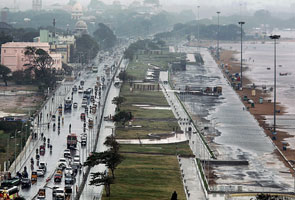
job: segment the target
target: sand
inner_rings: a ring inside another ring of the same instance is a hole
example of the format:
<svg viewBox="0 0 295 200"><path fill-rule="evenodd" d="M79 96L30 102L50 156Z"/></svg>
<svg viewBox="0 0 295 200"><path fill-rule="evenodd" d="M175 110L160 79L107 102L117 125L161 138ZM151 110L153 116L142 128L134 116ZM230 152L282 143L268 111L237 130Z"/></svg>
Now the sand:
<svg viewBox="0 0 295 200"><path fill-rule="evenodd" d="M262 93L264 92L256 88L256 96L252 96L252 89L248 88L243 88L243 90L235 90L240 97L246 108L248 107L250 112L256 119L259 123L259 125L263 128L266 135L273 139L272 129L265 121L265 115L273 115L274 107L273 100L268 93ZM227 50L222 50L220 54L220 61L215 61L220 64L223 63L229 66L225 68L232 74L240 72L240 62L234 59L234 54L239 52ZM295 150L291 150L290 148L287 148L287 151L283 151L283 143L284 139L294 136L289 135L285 132L277 131L276 140L273 140L274 144L279 148L284 155L292 164L295 163ZM277 102L276 109L281 111L276 115L283 115L285 112L284 106ZM252 108L251 106L247 101L243 101L243 96L246 96L254 101L256 107ZM291 172L294 172L292 166L288 165L284 160L282 155L276 149L275 153L279 155L286 165L288 167L289 167ZM243 76L243 85L252 84L250 80L245 76ZM259 97L263 97L264 100L262 104L259 103ZM271 98L271 102L266 101ZM247 70L244 66L244 71ZM230 79L227 80L231 81Z"/></svg>

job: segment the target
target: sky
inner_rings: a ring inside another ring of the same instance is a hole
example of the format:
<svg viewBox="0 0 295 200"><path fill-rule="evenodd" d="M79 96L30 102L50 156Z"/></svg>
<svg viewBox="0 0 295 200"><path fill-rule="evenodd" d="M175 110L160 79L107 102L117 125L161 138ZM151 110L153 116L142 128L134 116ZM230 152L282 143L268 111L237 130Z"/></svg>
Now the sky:
<svg viewBox="0 0 295 200"><path fill-rule="evenodd" d="M204 8L203 9L204 14L205 12L204 10L209 8L211 9L220 10L223 14L228 15L235 13L243 12L260 9L267 9L271 11L278 12L284 11L288 12L292 12L291 8L291 4L293 4L293 11L295 7L295 0L208 0L160 0L160 3L166 8L174 9L176 12L180 8L186 9L188 8L192 8L192 5L200 5L200 9ZM32 0L4 0L0 0L0 8L6 7L13 8L14 6L14 1L17 1L19 9L24 10L30 9L32 5ZM65 4L70 0L43 0L43 7L45 7L55 3ZM90 0L78 0L85 8L89 4ZM135 0L118 0L123 4L129 4ZM113 0L101 0L108 4L112 4Z"/></svg>

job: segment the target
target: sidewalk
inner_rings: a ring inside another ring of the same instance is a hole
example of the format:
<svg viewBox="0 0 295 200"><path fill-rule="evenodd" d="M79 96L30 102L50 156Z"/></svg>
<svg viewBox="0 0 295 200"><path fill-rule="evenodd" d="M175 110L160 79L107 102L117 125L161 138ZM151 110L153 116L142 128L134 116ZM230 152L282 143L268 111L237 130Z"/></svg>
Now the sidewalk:
<svg viewBox="0 0 295 200"><path fill-rule="evenodd" d="M186 158L180 157L179 159L180 169L182 174L185 190L187 197L188 200L204 200L206 199L201 183L202 180L199 177L196 167L195 168L194 158Z"/></svg>

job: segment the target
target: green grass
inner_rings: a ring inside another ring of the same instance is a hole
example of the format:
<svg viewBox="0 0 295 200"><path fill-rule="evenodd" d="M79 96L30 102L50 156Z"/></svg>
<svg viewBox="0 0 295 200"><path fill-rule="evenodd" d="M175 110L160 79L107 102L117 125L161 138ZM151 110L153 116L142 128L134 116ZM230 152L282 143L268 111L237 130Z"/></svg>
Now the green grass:
<svg viewBox="0 0 295 200"><path fill-rule="evenodd" d="M189 155L193 155L191 150L189 147L188 142L181 142L183 143L171 144L165 144L145 145L135 145L127 144L121 145L120 150L120 151L124 152L128 152L147 153L152 153L171 154Z"/></svg>
<svg viewBox="0 0 295 200"><path fill-rule="evenodd" d="M159 134L164 133L170 133L174 130L172 129L179 126L178 125L176 121L162 121L152 120L154 121L148 120L137 120L135 119L132 124L134 126L143 126L139 128L125 127L121 127L117 126L116 131L116 137L122 139L129 139L131 138L136 139L139 137L142 139L150 138L148 136L149 133L155 133Z"/></svg>
<svg viewBox="0 0 295 200"><path fill-rule="evenodd" d="M162 200L166 200L171 198L173 191L176 191L178 195L178 199L182 200L186 199L181 178L180 170L176 156L143 155L135 154L123 154L125 159L119 166L115 172L116 179L115 180L115 184L111 185L111 198L109 199L116 200ZM104 194L102 199L107 199Z"/></svg>
<svg viewBox="0 0 295 200"><path fill-rule="evenodd" d="M166 52L166 53L159 55L136 55L134 59L130 62L128 66L127 73L132 76L135 77L136 80L143 80L145 77L146 71L153 66L150 65L155 65L159 67L160 67L161 70L168 70L168 63L172 61L176 60L176 57L179 57L183 54L175 53L170 53Z"/></svg>

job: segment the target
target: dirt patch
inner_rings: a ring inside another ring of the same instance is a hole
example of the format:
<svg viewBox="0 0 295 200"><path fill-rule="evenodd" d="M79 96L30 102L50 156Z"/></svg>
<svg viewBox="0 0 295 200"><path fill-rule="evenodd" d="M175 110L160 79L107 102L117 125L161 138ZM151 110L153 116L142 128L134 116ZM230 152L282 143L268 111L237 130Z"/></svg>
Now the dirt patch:
<svg viewBox="0 0 295 200"><path fill-rule="evenodd" d="M39 106L42 103L43 99L37 92L37 88L36 86L28 85L10 85L6 87L7 86L0 85L0 91L2 91L1 95L0 96L0 114L4 115L11 114L28 114L29 112L33 113ZM3 92L3 91L12 92L23 91L27 91L31 93L26 94L22 94L8 95L4 93ZM30 92L35 91L32 93Z"/></svg>

